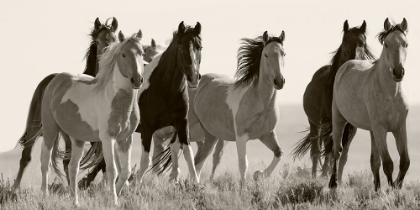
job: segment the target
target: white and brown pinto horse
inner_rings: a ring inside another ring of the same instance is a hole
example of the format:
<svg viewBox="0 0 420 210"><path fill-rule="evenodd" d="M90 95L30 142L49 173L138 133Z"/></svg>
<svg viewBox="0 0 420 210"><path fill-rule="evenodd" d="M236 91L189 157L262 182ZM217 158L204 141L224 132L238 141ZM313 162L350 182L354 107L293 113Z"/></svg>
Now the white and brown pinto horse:
<svg viewBox="0 0 420 210"><path fill-rule="evenodd" d="M334 160L333 171L329 184L330 188L337 188L337 162L340 157L342 149L342 139L344 126L349 123L357 127L370 131L371 139L371 167L374 177L375 191L380 187L380 180L379 171L382 160L385 174L389 185L401 188L406 173L410 165L410 161L407 146L407 141L406 120L408 112L408 107L402 87L402 81L405 73L404 66L406 58L408 43L406 36L407 30L407 22L404 17L402 23L392 26L387 18L384 23L384 31L378 35L380 42L383 46L382 52L380 58L374 62L359 60L352 60L343 64L338 71L335 79L333 95L332 113L333 131L333 156ZM400 170L397 179L393 183L392 176L394 166L388 151L386 137L388 132L392 132L396 140L397 147L400 157Z"/></svg>
<svg viewBox="0 0 420 210"><path fill-rule="evenodd" d="M106 52L102 57L99 64L99 73L95 78L82 75L77 76L66 73L58 74L46 88L42 105L42 118L44 141L42 148L41 159L42 182L41 189L47 195L48 173L53 147L57 144L58 134L62 131L69 135L72 143L71 161L69 166L70 186L75 196L75 204L79 206L76 183L80 162L84 148L84 142L102 142L104 156L107 168L108 183L116 204L117 196L131 173L131 153L132 135L139 122L139 110L137 93L143 81L142 73L143 69L143 49L140 43L141 37L133 36L120 43L111 44ZM114 159L117 154L121 162L121 172L117 184L115 184L117 172ZM118 154L114 153L115 143Z"/></svg>

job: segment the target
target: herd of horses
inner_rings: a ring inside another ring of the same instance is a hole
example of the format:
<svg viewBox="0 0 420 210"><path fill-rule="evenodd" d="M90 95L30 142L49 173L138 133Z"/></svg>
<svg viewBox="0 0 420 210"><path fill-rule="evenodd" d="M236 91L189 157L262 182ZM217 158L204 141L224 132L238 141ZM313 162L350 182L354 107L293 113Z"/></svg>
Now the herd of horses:
<svg viewBox="0 0 420 210"><path fill-rule="evenodd" d="M285 79L282 73L286 53L283 47L285 36L284 30L279 36L272 36L265 32L255 39L243 38L238 52L235 79L213 73L203 75L199 73L201 58L201 25L198 21L194 27L180 23L167 48L156 45L154 39L148 47L141 44L142 30L126 38L121 31L116 35L118 24L117 18L110 18L103 24L96 18L91 34L92 41L86 55L86 68L83 74L77 75L66 73L48 75L40 82L32 98L25 132L19 142L23 148L19 170L13 187L18 189L25 169L31 159L31 150L38 137L43 136L41 155L42 191L48 195L48 173L51 162L55 172L62 175L57 161L62 161L66 178L75 198L75 204L79 205L77 193L78 188L87 188L100 170L106 173L109 186L115 202L131 173L131 151L134 132L141 133L141 162L135 180L140 184L152 160L150 156L152 138L154 142L152 171L161 173L171 167L170 180L178 181L180 173L178 159L182 150L188 166L190 178L198 183L203 164L214 149L212 177L220 161L226 141L236 141L241 179L241 187L245 186L248 163L246 152L247 140L258 139L273 152L273 160L266 169L254 173L254 179L260 179L271 175L283 153L274 130L279 118L277 91L284 87ZM400 188L410 164L407 146L406 121L408 110L402 87L408 43L406 36L408 27L405 17L400 24L391 24L387 17L378 38L383 47L378 60L372 55L366 42L366 21L359 27L350 28L348 22L344 22L342 42L329 64L316 71L304 93L303 106L310 125L309 132L297 145L292 153L295 158L301 158L310 150L313 177L317 177L318 165L322 166L322 176L331 176L329 186L333 190L341 179L350 144L358 128L369 130L371 135L371 167L374 177L375 191L380 187L379 170L382 162L389 186ZM387 132L392 132L395 137L400 159L400 169L396 181L392 179L393 163L388 152L386 138ZM89 169L89 173L77 184L79 168ZM198 150L194 158L190 142L197 142ZM65 151L61 150L58 145L60 135L65 143ZM90 150L84 151L85 142L91 142Z"/></svg>

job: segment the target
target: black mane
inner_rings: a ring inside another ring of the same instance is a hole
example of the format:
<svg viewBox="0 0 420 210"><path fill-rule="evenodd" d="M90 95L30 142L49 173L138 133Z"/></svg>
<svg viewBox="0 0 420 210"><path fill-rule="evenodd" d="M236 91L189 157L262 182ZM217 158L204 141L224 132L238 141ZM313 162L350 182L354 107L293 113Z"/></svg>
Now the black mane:
<svg viewBox="0 0 420 210"><path fill-rule="evenodd" d="M271 42L277 42L283 45L283 44L279 37L269 37L269 39L265 45L264 44L262 36L260 36L254 39L243 38L241 43L242 43L238 51L237 62L237 70L235 76L236 77L235 86L238 87L243 85L247 85L251 83L256 85L258 80L260 68L261 56L263 50L265 46Z"/></svg>

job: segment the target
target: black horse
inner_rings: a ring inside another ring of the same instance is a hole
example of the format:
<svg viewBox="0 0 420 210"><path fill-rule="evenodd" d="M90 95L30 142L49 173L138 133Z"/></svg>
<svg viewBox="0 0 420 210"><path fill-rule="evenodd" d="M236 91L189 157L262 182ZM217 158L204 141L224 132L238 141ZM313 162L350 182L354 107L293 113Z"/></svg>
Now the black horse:
<svg viewBox="0 0 420 210"><path fill-rule="evenodd" d="M366 21L360 27L349 28L347 19L344 23L343 33L344 32L342 43L331 60L331 64L321 67L314 75L311 81L306 88L303 99L303 106L310 125L309 134L302 139L293 150L292 155L296 158L302 158L310 148L311 149L312 169L312 176L315 178L317 174L317 167L320 162L321 152L321 143L326 151L332 149L332 126L331 122L332 118L332 104L333 86L336 73L340 66L347 61L353 59L374 59L366 43ZM356 128L349 123L345 128L343 136L343 145L348 145L352 140L356 132ZM322 176L326 177L330 170L331 158L329 154L325 159L322 169ZM340 169L342 170L347 160L348 147L345 146L340 161ZM338 178L341 180L341 176Z"/></svg>

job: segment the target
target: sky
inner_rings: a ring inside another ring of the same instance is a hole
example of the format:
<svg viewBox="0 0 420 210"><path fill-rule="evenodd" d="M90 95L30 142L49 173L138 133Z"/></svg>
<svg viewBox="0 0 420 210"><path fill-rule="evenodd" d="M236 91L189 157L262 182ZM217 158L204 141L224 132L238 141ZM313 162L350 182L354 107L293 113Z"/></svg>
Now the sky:
<svg viewBox="0 0 420 210"><path fill-rule="evenodd" d="M143 33L143 44L150 44L151 38L164 45L181 21L194 26L198 20L202 26L202 39L203 49L202 54L201 73L221 73L233 77L236 69L236 57L241 38L252 38L262 35L265 30L278 37L283 29L286 35L284 46L286 54L284 75L287 81L285 87L278 92L280 104L302 104L303 93L314 72L331 61L332 53L341 45L343 24L346 19L351 27L360 26L366 19L368 32L367 43L371 48L376 57L380 56L382 48L375 35L383 29L384 20L388 17L399 24L404 16L407 20L409 29L408 38L410 44L405 67L406 75L403 84L410 105L420 104L419 62L420 48L420 14L416 9L419 3L415 1L361 0L343 1L339 0L315 1L310 0L274 1L224 1L216 0L210 1L188 0L166 1L85 1L81 0L69 1L49 1L45 0L29 1L0 1L0 25L2 29L0 36L0 57L1 71L0 94L2 98L0 105L1 127L0 152L12 149L24 131L29 107L32 95L39 82L46 76L52 73L68 72L78 74L83 72L85 64L83 58L90 41L88 35L97 16L103 22L110 17L116 17L119 23L118 29L123 31L125 35L131 35L141 29Z"/></svg>

